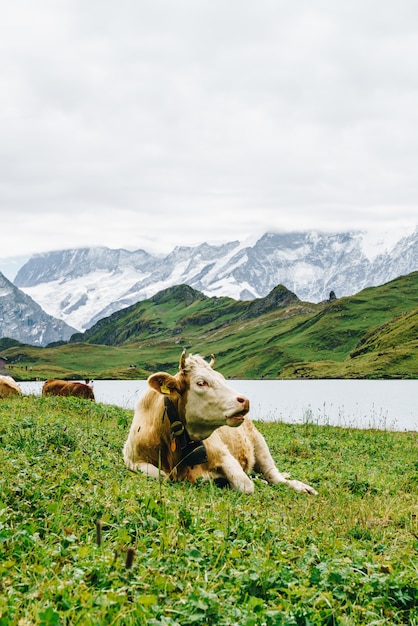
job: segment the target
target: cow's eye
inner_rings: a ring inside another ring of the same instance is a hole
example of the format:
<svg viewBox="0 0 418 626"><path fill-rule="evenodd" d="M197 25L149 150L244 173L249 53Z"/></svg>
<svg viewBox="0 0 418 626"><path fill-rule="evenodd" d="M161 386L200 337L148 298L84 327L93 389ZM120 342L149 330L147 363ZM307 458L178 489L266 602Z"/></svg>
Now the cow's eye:
<svg viewBox="0 0 418 626"><path fill-rule="evenodd" d="M201 387L208 386L208 385L207 381L203 380L198 380L196 383L197 385Z"/></svg>

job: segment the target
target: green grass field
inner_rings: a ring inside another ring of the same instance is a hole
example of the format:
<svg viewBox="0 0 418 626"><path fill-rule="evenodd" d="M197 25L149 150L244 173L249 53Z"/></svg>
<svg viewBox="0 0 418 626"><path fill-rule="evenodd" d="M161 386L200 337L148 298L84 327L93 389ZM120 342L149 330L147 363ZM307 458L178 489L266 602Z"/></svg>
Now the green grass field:
<svg viewBox="0 0 418 626"><path fill-rule="evenodd" d="M255 494L247 496L207 484L161 483L127 472L120 453L132 416L132 411L70 398L46 398L31 396L0 401L1 478L0 497L0 626L71 625L95 626L188 625L252 626L267 625L418 625L418 433L354 430L309 424L258 423L280 469L315 486L320 495L313 497L302 496L282 486L271 487L257 480Z"/></svg>

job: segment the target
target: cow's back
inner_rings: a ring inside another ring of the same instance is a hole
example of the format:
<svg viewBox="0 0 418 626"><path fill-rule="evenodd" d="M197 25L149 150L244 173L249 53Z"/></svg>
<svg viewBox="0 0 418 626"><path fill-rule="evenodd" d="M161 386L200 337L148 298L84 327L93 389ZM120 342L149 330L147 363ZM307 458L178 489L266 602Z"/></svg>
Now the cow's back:
<svg viewBox="0 0 418 626"><path fill-rule="evenodd" d="M136 465L140 460L161 467L168 475L177 464L176 453L171 450L170 423L165 413L164 398L153 389L149 389L138 400L128 437L123 450L125 462L128 468L135 471Z"/></svg>
<svg viewBox="0 0 418 626"><path fill-rule="evenodd" d="M42 395L47 396L51 395L64 396L72 396L81 397L87 399L95 399L93 390L90 386L82 383L53 379L48 379L44 384L42 390Z"/></svg>
<svg viewBox="0 0 418 626"><path fill-rule="evenodd" d="M89 385L76 382L78 383L73 383L72 392L70 395L74 395L75 396L93 400L95 399L93 390Z"/></svg>
<svg viewBox="0 0 418 626"><path fill-rule="evenodd" d="M44 384L42 388L42 395L46 396L51 395L68 395L67 390L67 381L60 380L56 379L48 379Z"/></svg>

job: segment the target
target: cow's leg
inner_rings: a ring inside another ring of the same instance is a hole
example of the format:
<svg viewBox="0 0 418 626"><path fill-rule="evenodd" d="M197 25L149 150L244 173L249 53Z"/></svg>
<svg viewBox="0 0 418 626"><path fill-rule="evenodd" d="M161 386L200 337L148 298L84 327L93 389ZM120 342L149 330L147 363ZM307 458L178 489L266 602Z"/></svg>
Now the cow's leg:
<svg viewBox="0 0 418 626"><path fill-rule="evenodd" d="M152 478L159 479L163 478L167 478L167 474L162 470L155 466L149 463L145 462L140 462L136 464L136 471L141 472Z"/></svg>
<svg viewBox="0 0 418 626"><path fill-rule="evenodd" d="M125 463L127 468L131 471L137 473L141 472L152 478L158 479L163 478L167 478L167 474L162 470L150 463L141 461L135 462L130 461L125 459Z"/></svg>
<svg viewBox="0 0 418 626"><path fill-rule="evenodd" d="M251 495L254 491L254 484L243 470L239 462L230 454L225 454L219 467L219 469L226 478L234 490Z"/></svg>
<svg viewBox="0 0 418 626"><path fill-rule="evenodd" d="M167 476L165 472L154 465L146 461L142 461L135 452L134 446L130 445L130 441L129 438L125 445L123 451L124 461L127 468L129 470L136 473L141 472L155 479L166 478Z"/></svg>
<svg viewBox="0 0 418 626"><path fill-rule="evenodd" d="M299 492L317 495L316 490L310 486L299 481L290 479L288 474L284 474L279 472L274 462L264 438L258 431L255 435L254 445L256 461L256 468L270 484L285 484Z"/></svg>

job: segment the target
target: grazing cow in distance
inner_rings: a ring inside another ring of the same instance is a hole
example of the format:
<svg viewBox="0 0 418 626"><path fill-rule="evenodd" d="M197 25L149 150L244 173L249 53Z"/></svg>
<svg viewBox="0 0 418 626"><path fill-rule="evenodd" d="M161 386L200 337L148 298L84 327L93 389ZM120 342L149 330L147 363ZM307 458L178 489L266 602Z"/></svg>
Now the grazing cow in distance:
<svg viewBox="0 0 418 626"><path fill-rule="evenodd" d="M12 377L4 375L0 375L0 398L5 398L14 395L21 395L22 393L20 386L18 385Z"/></svg>
<svg viewBox="0 0 418 626"><path fill-rule="evenodd" d="M88 399L95 400L94 392L91 386L83 383L53 379L48 379L44 384L42 388L42 396L48 396L52 395L59 396L74 396Z"/></svg>
<svg viewBox="0 0 418 626"><path fill-rule="evenodd" d="M182 352L179 371L175 376L162 372L151 375L148 379L150 388L138 401L129 434L123 450L125 464L129 470L144 473L153 478L168 478L174 480L188 480L195 482L198 478L213 479L220 484L228 484L235 490L249 494L254 492L254 484L247 474L254 470L262 474L267 482L274 484L283 483L299 492L316 494L315 489L297 480L291 480L277 469L262 435L248 418L249 400L231 389L221 374L213 369L214 356L209 364L200 356Z"/></svg>

